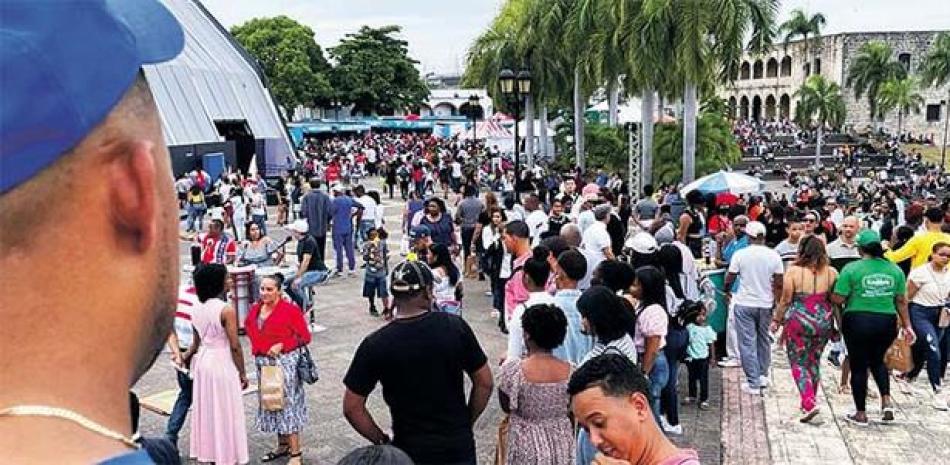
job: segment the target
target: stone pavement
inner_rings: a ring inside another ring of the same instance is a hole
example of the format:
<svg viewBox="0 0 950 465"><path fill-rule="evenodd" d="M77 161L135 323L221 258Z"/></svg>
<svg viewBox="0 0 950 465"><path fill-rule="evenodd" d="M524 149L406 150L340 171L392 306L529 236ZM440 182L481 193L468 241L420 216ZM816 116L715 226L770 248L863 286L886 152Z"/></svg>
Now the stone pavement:
<svg viewBox="0 0 950 465"><path fill-rule="evenodd" d="M310 424L302 433L302 448L304 461L311 464L334 464L348 452L368 443L351 428L342 415L343 377L358 344L364 337L385 323L368 315L365 299L361 298L362 277L338 278L315 289L317 322L328 329L314 335L310 348L320 369L321 379L314 385L306 387ZM682 405L680 413L685 435L674 439L679 445L698 449L705 465L720 463L719 403L720 393L718 368L710 373L710 410L702 411L694 405ZM488 287L486 282L468 281L466 285L466 292L464 317L473 328L495 371L506 342L505 336L499 332L490 313L490 298L485 295ZM480 465L492 463L498 423L502 417L497 398L493 395L485 412L474 427ZM151 369L133 389L140 397L176 388L175 374L167 355L163 354ZM244 396L251 461L259 464L259 457L275 446L275 438L256 431L254 424L258 401L255 393ZM398 231L402 207L397 197L396 201L384 200L392 264L398 263L401 235ZM161 436L168 417L143 409L139 425L143 436ZM369 409L385 431L390 431L390 419L379 388L369 398ZM179 444L184 457L188 457L189 429L187 420ZM242 338L248 375L252 376L254 372L247 339ZM282 240L287 234L272 224L267 227L275 240ZM181 244L182 263L188 263L188 242ZM685 386L685 365L681 368L682 385ZM328 245L328 255L332 255L332 246Z"/></svg>
<svg viewBox="0 0 950 465"><path fill-rule="evenodd" d="M854 411L851 395L838 393L839 370L822 359L822 383L819 399L821 412L812 423L803 424L798 421L799 398L784 348L773 345L772 385L761 400L765 415L758 427L767 432L769 463L779 464L880 465L896 463L911 464L930 464L947 463L950 458L950 412L934 410L930 405L929 384L922 377L913 385L917 393L913 395L903 394L892 376L890 386L897 413L897 422L888 425L880 422L880 402L873 380L869 380L874 397L867 400L868 414L873 423L866 427L854 426L844 420L844 415ZM728 408L724 416L733 416L734 411ZM741 369L734 369L735 374L741 374ZM725 455L730 452L726 446Z"/></svg>

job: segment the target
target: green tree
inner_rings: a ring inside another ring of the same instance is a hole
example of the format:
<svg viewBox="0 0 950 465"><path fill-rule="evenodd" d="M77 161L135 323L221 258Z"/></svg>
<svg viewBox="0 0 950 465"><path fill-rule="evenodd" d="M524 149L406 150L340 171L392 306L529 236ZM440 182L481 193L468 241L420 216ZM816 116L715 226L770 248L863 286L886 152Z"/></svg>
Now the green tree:
<svg viewBox="0 0 950 465"><path fill-rule="evenodd" d="M839 85L819 75L814 75L809 77L799 90L794 95L800 100L796 109L795 120L802 128L814 124L817 128L815 159L816 167L819 162L824 128L826 124L838 128L843 122L846 116L846 108Z"/></svg>
<svg viewBox="0 0 950 465"><path fill-rule="evenodd" d="M255 18L232 28L231 33L246 50L257 60L267 79L272 93L279 104L288 112L299 105L311 106L325 102L333 94L328 75L330 67L319 45L315 42L313 30L286 16L279 16L272 18Z"/></svg>
<svg viewBox="0 0 950 465"><path fill-rule="evenodd" d="M932 47L921 63L919 70L922 84L926 86L939 87L944 85L950 82L950 33L944 32L938 35Z"/></svg>
<svg viewBox="0 0 950 465"><path fill-rule="evenodd" d="M901 79L906 77L906 69L897 61L892 58L893 52L891 46L882 41L870 41L860 47L857 54L852 61L846 79L846 86L853 88L855 99L860 99L863 95L867 97L869 108L869 117L875 125L882 115L878 107L878 94L881 87L886 81L893 79Z"/></svg>
<svg viewBox="0 0 950 465"><path fill-rule="evenodd" d="M697 120L696 144L698 152L704 155L697 159L695 168L697 176L703 176L736 164L741 160L741 152L732 132L731 124L725 117L711 113L702 113ZM684 132L682 123L656 124L653 166L654 181L660 183L674 183L685 182L682 171L683 167L681 158Z"/></svg>
<svg viewBox="0 0 950 465"><path fill-rule="evenodd" d="M902 128L903 116L912 113L920 113L921 107L924 103L924 99L918 92L918 84L913 78L907 77L902 79L892 79L885 82L879 90L878 99L878 105L882 114L885 114L893 110L897 110L898 114L898 120L897 133L901 134Z"/></svg>
<svg viewBox="0 0 950 465"><path fill-rule="evenodd" d="M408 56L408 43L395 37L402 29L398 26L392 25L378 28L364 26L356 33L347 34L338 45L329 49L330 55L336 63L331 74L331 82L341 100L353 104L355 110L364 114L392 114L398 109L418 106L428 97L428 90L416 66L418 62Z"/></svg>
<svg viewBox="0 0 950 465"><path fill-rule="evenodd" d="M803 39L804 53L803 55L806 62L810 62L811 58L808 51L815 48L809 41L810 35L817 46L822 27L826 24L826 17L821 13L817 13L810 16L802 9L796 9L791 12L791 16L777 28L777 34L783 37L783 41L785 46L796 37L800 37Z"/></svg>

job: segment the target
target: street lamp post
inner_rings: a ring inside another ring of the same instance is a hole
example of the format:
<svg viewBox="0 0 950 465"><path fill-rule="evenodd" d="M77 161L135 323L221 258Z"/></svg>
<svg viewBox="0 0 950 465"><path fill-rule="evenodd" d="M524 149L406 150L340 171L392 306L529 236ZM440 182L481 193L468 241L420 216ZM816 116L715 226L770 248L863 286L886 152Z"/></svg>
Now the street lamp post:
<svg viewBox="0 0 950 465"><path fill-rule="evenodd" d="M342 102L337 99L335 99L331 101L331 105L334 109L335 113L335 120L339 122L339 115L340 107L342 106Z"/></svg>
<svg viewBox="0 0 950 465"><path fill-rule="evenodd" d="M510 69L506 68L499 73L499 83L501 88L501 92L511 105L515 117L514 140L515 185L514 183L515 196L518 197L521 178L520 155L519 123L524 100L531 92L531 75L529 71L523 68L516 74Z"/></svg>
<svg viewBox="0 0 950 465"><path fill-rule="evenodd" d="M479 105L480 97L476 94L471 94L468 100L469 114L471 118L472 122L472 135L473 141L477 139L477 122Z"/></svg>

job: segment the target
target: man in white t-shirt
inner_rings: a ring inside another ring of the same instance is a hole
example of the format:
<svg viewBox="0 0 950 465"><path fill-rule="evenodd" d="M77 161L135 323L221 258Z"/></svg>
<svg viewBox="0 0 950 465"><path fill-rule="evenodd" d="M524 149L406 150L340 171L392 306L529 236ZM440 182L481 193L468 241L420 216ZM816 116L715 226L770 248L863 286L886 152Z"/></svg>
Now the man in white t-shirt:
<svg viewBox="0 0 950 465"><path fill-rule="evenodd" d="M356 239L356 248L360 248L366 239L368 231L376 227L376 222L377 204L373 197L369 196L362 185L358 185L352 190L356 197L355 199L363 208L359 217L359 226Z"/></svg>
<svg viewBox="0 0 950 465"><path fill-rule="evenodd" d="M745 231L749 239L749 246L735 252L729 265L724 287L727 300L733 299L741 365L748 381L741 386L744 393L761 394L761 389L768 385L767 373L771 362L769 325L771 321L774 305L781 295L784 269L783 263L778 253L764 245L766 229L762 223L755 221L747 223ZM738 290L733 298L730 291L737 277L739 279Z"/></svg>
<svg viewBox="0 0 950 465"><path fill-rule="evenodd" d="M527 195L524 202L524 207L527 213L524 221L528 224L533 246L539 244L539 236L543 226L547 223L548 216L541 207L539 198L536 194L532 193Z"/></svg>
<svg viewBox="0 0 950 465"><path fill-rule="evenodd" d="M609 223L611 206L608 204L602 204L593 209L594 220L593 224L583 231L582 242L582 248L594 257L593 269L602 261L608 259L612 260L614 257L611 247L611 240L605 224Z"/></svg>

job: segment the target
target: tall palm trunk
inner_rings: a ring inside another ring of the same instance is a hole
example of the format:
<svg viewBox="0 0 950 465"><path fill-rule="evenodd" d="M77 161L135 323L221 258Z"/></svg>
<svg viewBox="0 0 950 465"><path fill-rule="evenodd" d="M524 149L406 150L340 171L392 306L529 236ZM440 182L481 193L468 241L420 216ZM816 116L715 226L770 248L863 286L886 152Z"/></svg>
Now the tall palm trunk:
<svg viewBox="0 0 950 465"><path fill-rule="evenodd" d="M696 133L697 117L697 88L695 83L687 82L684 91L684 106L682 118L683 126L683 184L691 182L695 179Z"/></svg>
<svg viewBox="0 0 950 465"><path fill-rule="evenodd" d="M902 121L903 113L902 109L899 109L898 114L898 119L897 134L898 138L900 138L902 133Z"/></svg>
<svg viewBox="0 0 950 465"><path fill-rule="evenodd" d="M641 148L642 152L641 157L641 176L644 185L652 183L653 153L654 124L654 97L655 93L652 88L647 88L643 90L641 97ZM639 193L630 193L636 195Z"/></svg>
<svg viewBox="0 0 950 465"><path fill-rule="evenodd" d="M615 128L618 124L619 116L619 99L620 89L616 78L612 78L608 80L607 90L608 94L608 125Z"/></svg>
<svg viewBox="0 0 950 465"><path fill-rule="evenodd" d="M534 150L535 145L534 136L534 104L532 96L528 95L525 100L525 112L524 116L525 130L525 145L526 159L529 166L533 164L535 151Z"/></svg>
<svg viewBox="0 0 950 465"><path fill-rule="evenodd" d="M547 142L548 136L548 126L547 117L548 111L546 103L542 103L540 107L539 122L540 120L540 137L539 135L540 151L541 155L546 161L552 158L549 152L549 147Z"/></svg>
<svg viewBox="0 0 950 465"><path fill-rule="evenodd" d="M664 98L661 91L656 92L657 109L656 116L658 120L664 117L664 109L665 103Z"/></svg>
<svg viewBox="0 0 950 465"><path fill-rule="evenodd" d="M817 169L820 163L820 157L823 135L823 128L824 124L823 122L819 122L817 133L816 145L815 160L815 168Z"/></svg>
<svg viewBox="0 0 950 465"><path fill-rule="evenodd" d="M573 105L574 103L574 136L576 159L576 165L582 168L585 167L584 121L584 103L581 90L581 71L579 67L575 67L574 74Z"/></svg>

